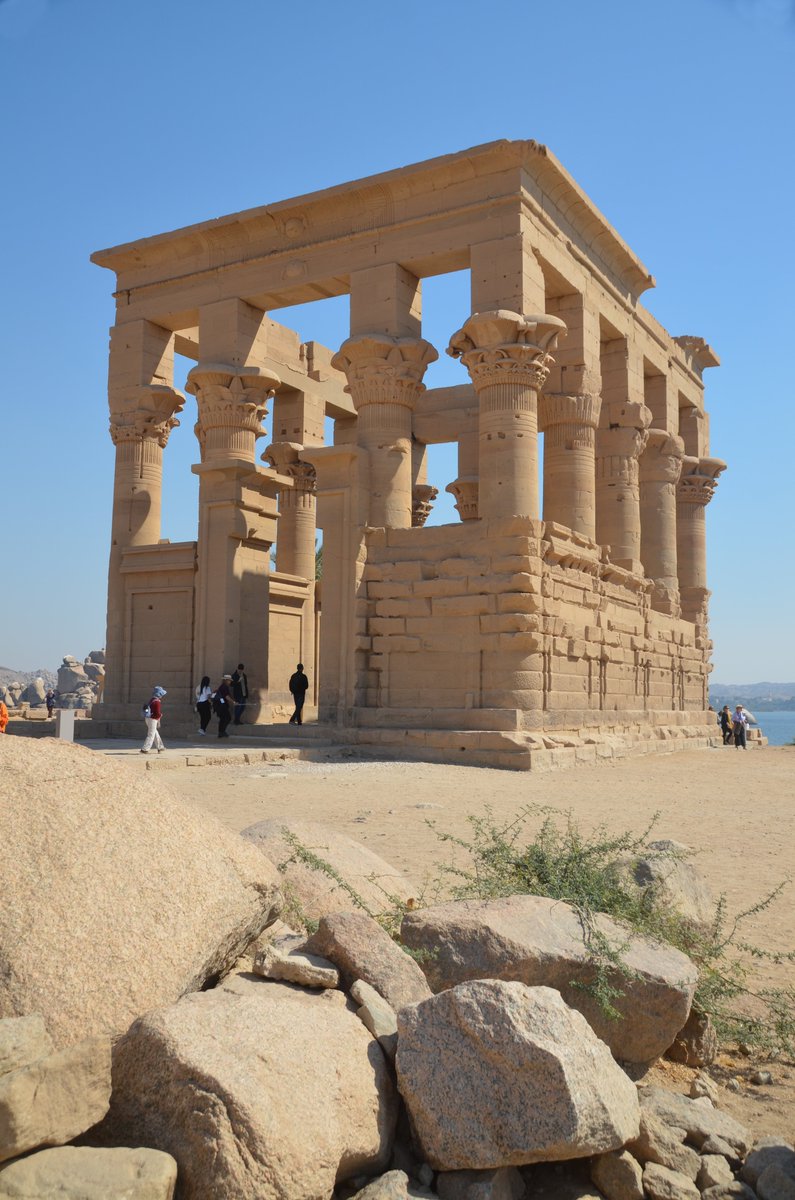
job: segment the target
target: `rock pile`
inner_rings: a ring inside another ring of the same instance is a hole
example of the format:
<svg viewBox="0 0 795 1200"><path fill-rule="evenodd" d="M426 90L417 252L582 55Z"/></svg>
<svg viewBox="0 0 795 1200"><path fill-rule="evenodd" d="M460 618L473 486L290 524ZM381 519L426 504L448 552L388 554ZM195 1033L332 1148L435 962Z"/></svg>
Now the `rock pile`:
<svg viewBox="0 0 795 1200"><path fill-rule="evenodd" d="M25 681L18 679L9 679L6 672L7 682L0 682L0 698L10 710L24 706L35 709L45 707L47 690L51 689L56 692L56 707L90 710L101 695L104 683L105 664L105 654L103 650L90 651L82 663L70 655L65 655L56 677L46 672L34 677L27 676Z"/></svg>
<svg viewBox="0 0 795 1200"><path fill-rule="evenodd" d="M12 901L0 916L0 1069L0 1199L178 1200L351 1200L513 1200L545 1194L545 1175L555 1163L555 1198L579 1200L790 1200L795 1192L795 1150L774 1138L759 1142L720 1109L720 1090L706 1073L694 1080L691 1098L633 1082L617 1060L629 1044L636 1064L673 1037L687 1018L693 983L691 966L654 943L633 942L632 1011L620 1022L630 1031L608 1045L573 982L587 981L587 965L575 947L567 907L524 896L479 906L464 902L409 913L402 930L420 961L387 936L372 916L339 908L339 896L310 893L322 911L310 937L276 922L279 872L265 853L177 804L139 773L74 745L8 740L9 814L0 806L0 872ZM354 875L363 862L352 841L345 848Z"/></svg>

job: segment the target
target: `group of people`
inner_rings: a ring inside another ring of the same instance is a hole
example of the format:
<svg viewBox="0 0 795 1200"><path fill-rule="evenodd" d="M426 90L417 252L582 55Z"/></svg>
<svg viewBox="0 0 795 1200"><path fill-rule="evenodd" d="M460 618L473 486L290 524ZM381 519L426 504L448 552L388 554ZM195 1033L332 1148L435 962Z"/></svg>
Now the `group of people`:
<svg viewBox="0 0 795 1200"><path fill-rule="evenodd" d="M217 688L212 688L209 676L205 675L195 689L195 708L200 720L199 736L206 736L213 714L218 718L218 738L227 738L229 724L242 725L249 693L248 682L243 662L239 663L234 673L224 675ZM152 696L143 709L147 730L146 738L140 752L146 754L155 751L159 753L165 749L159 732L162 715L162 700L167 694L166 689L158 685L153 688ZM299 663L289 682L289 689L294 701L294 711L288 723L301 725L304 704L309 682L303 668L303 664Z"/></svg>
<svg viewBox="0 0 795 1200"><path fill-rule="evenodd" d="M724 705L718 716L718 723L722 732L724 745L734 744L736 748L747 749L747 732L749 724L749 716L741 704L737 704L733 714L731 712L728 705Z"/></svg>

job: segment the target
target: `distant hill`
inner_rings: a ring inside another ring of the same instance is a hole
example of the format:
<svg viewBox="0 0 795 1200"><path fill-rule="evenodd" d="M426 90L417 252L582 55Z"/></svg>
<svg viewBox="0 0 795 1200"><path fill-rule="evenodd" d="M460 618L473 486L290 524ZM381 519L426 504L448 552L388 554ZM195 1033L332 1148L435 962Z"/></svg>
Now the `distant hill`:
<svg viewBox="0 0 795 1200"><path fill-rule="evenodd" d="M764 681L752 684L727 684L713 683L710 687L710 701L715 709L727 704L732 707L739 701L754 712L775 711L795 711L795 682L776 683Z"/></svg>
<svg viewBox="0 0 795 1200"><path fill-rule="evenodd" d="M55 688L57 681L57 672L44 668L31 671L24 671L0 666L0 686L6 686L13 682L18 681L26 685L38 678L42 678L46 687Z"/></svg>

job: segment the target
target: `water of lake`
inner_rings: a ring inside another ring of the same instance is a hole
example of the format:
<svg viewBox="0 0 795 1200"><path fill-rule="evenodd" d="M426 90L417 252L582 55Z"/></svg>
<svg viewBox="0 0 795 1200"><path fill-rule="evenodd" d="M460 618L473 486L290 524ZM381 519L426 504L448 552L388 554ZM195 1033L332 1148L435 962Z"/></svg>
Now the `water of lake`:
<svg viewBox="0 0 795 1200"><path fill-rule="evenodd" d="M759 712L754 714L763 733L768 739L771 746L789 745L795 738L795 711L778 711L776 712Z"/></svg>

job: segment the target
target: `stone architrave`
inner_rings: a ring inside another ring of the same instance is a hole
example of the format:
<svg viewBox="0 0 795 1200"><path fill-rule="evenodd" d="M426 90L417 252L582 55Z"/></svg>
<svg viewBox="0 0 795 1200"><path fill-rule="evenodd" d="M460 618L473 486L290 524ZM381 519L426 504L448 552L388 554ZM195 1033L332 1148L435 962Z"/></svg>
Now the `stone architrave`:
<svg viewBox="0 0 795 1200"><path fill-rule="evenodd" d="M602 407L601 424L596 436L597 514L596 525L596 539L601 545L610 547L610 559L612 563L637 574L642 574L639 472L639 459L645 447L652 416L651 410L644 404L636 401L616 401Z"/></svg>
<svg viewBox="0 0 795 1200"><path fill-rule="evenodd" d="M595 456L596 436L602 401L598 394L565 395L557 393L548 393L539 398L539 420L544 439L544 518L563 525L593 540L596 535Z"/></svg>
<svg viewBox="0 0 795 1200"><path fill-rule="evenodd" d="M127 388L122 395L112 399L109 432L116 449L109 572L106 648L108 662L115 666L109 676L104 698L109 702L123 699L122 671L124 631L124 581L121 575L122 553L129 547L158 544L161 534L161 513L163 453L172 430L180 424L177 415L184 407L185 397L172 387L158 384Z"/></svg>
<svg viewBox="0 0 795 1200"><path fill-rule="evenodd" d="M706 621L706 605L709 594L706 577L706 507L714 494L719 476L726 468L726 464L720 459L687 456L683 460L677 491L677 559L682 615L685 620L701 623Z"/></svg>
<svg viewBox="0 0 795 1200"><path fill-rule="evenodd" d="M639 1113L636 1089L580 1014L566 1005L557 991L543 987L528 987L520 983L490 980L465 983L402 1010L398 1015L398 1045L396 1063L398 1085L427 1161L437 1170L484 1169L584 1157L618 1148L638 1133Z"/></svg>
<svg viewBox="0 0 795 1200"><path fill-rule="evenodd" d="M423 527L432 510L433 504L438 495L438 489L428 484L421 483L414 485L412 493L412 527L416 528Z"/></svg>
<svg viewBox="0 0 795 1200"><path fill-rule="evenodd" d="M453 496L456 502L454 506L458 512L462 521L478 519L479 515L478 501L479 483L477 477L460 477L446 486L445 490Z"/></svg>
<svg viewBox="0 0 795 1200"><path fill-rule="evenodd" d="M640 460L641 557L646 575L653 581L651 604L654 609L675 617L680 616L679 585L677 567L677 517L676 486L681 473L685 442L678 436L657 428L649 430L645 449Z"/></svg>
<svg viewBox="0 0 795 1200"><path fill-rule="evenodd" d="M538 465L538 395L545 383L557 337L567 328L561 319L547 315L524 315L503 309L473 314L451 339L447 352L453 357L459 358L467 369L478 397L479 411L479 517L539 516Z"/></svg>
<svg viewBox="0 0 795 1200"><path fill-rule="evenodd" d="M696 966L680 951L628 932L602 913L595 917L596 930L614 947L619 948L629 973L611 977L623 994L613 1001L623 1019L611 1020L588 991L596 972L579 916L572 906L544 897L517 895L493 900L454 901L407 913L401 925L401 941L412 950L425 952L422 966L434 992L471 979L502 979L558 989L567 1003L581 1012L619 1060L637 1063L649 1062L663 1054L688 1017L697 979Z"/></svg>
<svg viewBox="0 0 795 1200"><path fill-rule="evenodd" d="M351 396L358 414L356 433L358 445L368 452L370 480L369 525L393 528L410 528L412 524L412 415L417 398L425 389L422 381L427 366L439 357L435 348L422 338L393 336L385 333L359 333L347 339L332 360L332 366L344 373L348 381L345 389Z"/></svg>
<svg viewBox="0 0 795 1200"><path fill-rule="evenodd" d="M288 442L276 442L268 447L263 458L278 474L291 480L293 487L283 486L279 487L279 517L276 550L276 570L315 581L316 514L316 472L314 466L300 459L301 444Z"/></svg>

